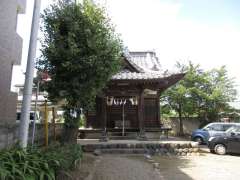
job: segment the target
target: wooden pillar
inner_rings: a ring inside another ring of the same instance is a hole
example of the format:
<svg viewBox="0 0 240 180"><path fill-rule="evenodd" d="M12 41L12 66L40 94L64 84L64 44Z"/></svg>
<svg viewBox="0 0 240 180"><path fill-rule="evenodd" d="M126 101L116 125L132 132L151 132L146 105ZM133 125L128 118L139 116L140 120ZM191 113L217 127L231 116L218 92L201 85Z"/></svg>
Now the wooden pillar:
<svg viewBox="0 0 240 180"><path fill-rule="evenodd" d="M88 113L89 115L88 111L88 109L85 113L86 119L86 127L90 127L89 117Z"/></svg>
<svg viewBox="0 0 240 180"><path fill-rule="evenodd" d="M139 95L139 99L138 110L138 114L139 128L140 132L139 133L139 138L140 140L145 139L145 132L144 117L144 89L142 89L141 93Z"/></svg>
<svg viewBox="0 0 240 180"><path fill-rule="evenodd" d="M159 90L157 93L156 106L157 104L157 121L159 126L161 126L161 120L160 107L160 96L161 94Z"/></svg>
<svg viewBox="0 0 240 180"><path fill-rule="evenodd" d="M106 130L107 126L107 115L106 104L106 100L103 96L102 101L102 126L103 130Z"/></svg>
<svg viewBox="0 0 240 180"><path fill-rule="evenodd" d="M106 98L104 97L101 98L102 104L101 102L102 108L102 116L101 121L102 131L103 129L102 134L102 138L101 136L100 141L106 141L108 140L107 135L107 115L106 102Z"/></svg>

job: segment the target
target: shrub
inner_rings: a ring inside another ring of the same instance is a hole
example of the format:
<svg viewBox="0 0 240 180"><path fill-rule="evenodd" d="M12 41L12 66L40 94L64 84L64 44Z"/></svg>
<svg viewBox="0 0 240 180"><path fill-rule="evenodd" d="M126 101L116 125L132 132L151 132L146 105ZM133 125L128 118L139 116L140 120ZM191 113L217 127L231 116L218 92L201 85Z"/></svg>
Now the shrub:
<svg viewBox="0 0 240 180"><path fill-rule="evenodd" d="M31 148L25 150L15 147L11 149L2 150L0 153L0 179L3 180L55 180L56 175L59 170L63 170L66 171L73 168L78 164L82 157L82 153L81 146L76 144L74 145L58 146L54 146L47 149Z"/></svg>

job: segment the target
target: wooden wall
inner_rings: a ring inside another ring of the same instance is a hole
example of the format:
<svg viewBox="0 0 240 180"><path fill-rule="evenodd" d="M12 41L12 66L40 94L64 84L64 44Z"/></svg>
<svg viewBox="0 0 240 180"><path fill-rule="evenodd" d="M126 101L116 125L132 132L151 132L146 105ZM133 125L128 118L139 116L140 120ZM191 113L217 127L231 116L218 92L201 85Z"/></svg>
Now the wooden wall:
<svg viewBox="0 0 240 180"><path fill-rule="evenodd" d="M156 98L145 98L144 101L144 126L147 127L158 127L160 123L159 119L158 121L157 112L157 106L158 108Z"/></svg>
<svg viewBox="0 0 240 180"><path fill-rule="evenodd" d="M144 98L144 127L149 128L159 127L160 123L160 121L158 118L157 111L158 109L157 102L156 98ZM107 113L107 128L112 128L119 127L119 129L122 125L122 106L111 105L113 106L108 106L106 107ZM100 128L102 128L102 99L97 97L96 102L96 110L94 111L89 112L87 116L87 127ZM128 100L125 106L125 127L128 128L139 128L138 113L138 106L133 106Z"/></svg>

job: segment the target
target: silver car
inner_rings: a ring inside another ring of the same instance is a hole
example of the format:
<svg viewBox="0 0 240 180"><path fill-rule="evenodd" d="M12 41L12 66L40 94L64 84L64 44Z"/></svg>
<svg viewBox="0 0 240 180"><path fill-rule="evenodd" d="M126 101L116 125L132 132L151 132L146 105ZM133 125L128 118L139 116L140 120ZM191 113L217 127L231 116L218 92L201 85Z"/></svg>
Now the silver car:
<svg viewBox="0 0 240 180"><path fill-rule="evenodd" d="M209 138L218 136L225 135L226 130L227 130L232 127L239 125L240 125L240 123L230 123L214 122L216 123L211 123L207 125L201 129L198 129L192 132L191 140L192 139L194 141L199 142L199 144L207 143Z"/></svg>

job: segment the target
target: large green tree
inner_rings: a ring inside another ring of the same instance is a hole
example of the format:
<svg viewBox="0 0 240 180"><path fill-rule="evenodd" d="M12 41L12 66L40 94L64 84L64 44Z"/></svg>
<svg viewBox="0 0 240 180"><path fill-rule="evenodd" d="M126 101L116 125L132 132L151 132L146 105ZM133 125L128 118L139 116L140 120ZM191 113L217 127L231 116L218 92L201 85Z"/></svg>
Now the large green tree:
<svg viewBox="0 0 240 180"><path fill-rule="evenodd" d="M188 65L177 63L177 68L182 72L186 72L185 78L178 83L167 90L163 94L162 98L164 102L163 109L168 109L168 113L174 110L178 115L180 123L180 127L179 131L180 135L184 135L183 128L183 118L192 116L197 117L205 122L214 121L218 119L221 112L228 111L231 109L228 103L235 99L236 95L236 91L234 87L234 83L233 79L229 78L225 66L218 69L213 69L209 71L203 71L199 65L195 65L192 63L190 61Z"/></svg>
<svg viewBox="0 0 240 180"><path fill-rule="evenodd" d="M229 102L233 102L236 98L237 92L235 88L234 81L234 79L228 77L228 74L225 66L222 66L222 67L218 69L214 69L210 71L206 72L206 77L208 84L205 84L204 91L205 93L203 97L204 97L204 102L203 106L199 107L202 109L200 116L205 117L206 120L211 121L216 120L218 119L221 112L225 112L230 110L231 109L232 109L229 104Z"/></svg>
<svg viewBox="0 0 240 180"><path fill-rule="evenodd" d="M66 129L75 129L75 130L67 133L75 137L78 128L80 116L80 108L87 110L93 106L96 96L104 87L113 74L117 72L121 66L120 59L122 52L122 44L114 30L110 20L105 13L103 8L97 7L92 1L84 0L82 4L78 4L67 1L60 1L47 8L42 15L43 24L42 29L45 38L42 41L42 55L37 64L38 70L46 72L50 76L51 80L46 84L45 88L49 94L50 100L55 101L64 100L65 104L65 121ZM72 137L67 138L72 140Z"/></svg>

